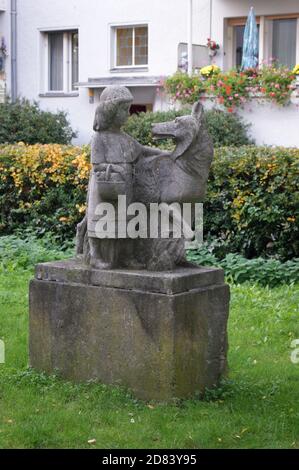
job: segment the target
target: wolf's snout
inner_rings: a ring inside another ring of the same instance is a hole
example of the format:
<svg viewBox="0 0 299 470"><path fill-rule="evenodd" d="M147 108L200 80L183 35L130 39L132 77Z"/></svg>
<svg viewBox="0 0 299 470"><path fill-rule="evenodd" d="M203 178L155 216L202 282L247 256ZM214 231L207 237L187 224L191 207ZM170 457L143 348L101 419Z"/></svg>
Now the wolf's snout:
<svg viewBox="0 0 299 470"><path fill-rule="evenodd" d="M173 138L175 137L174 128L171 124L172 123L156 123L152 124L152 133L153 135L156 139Z"/></svg>

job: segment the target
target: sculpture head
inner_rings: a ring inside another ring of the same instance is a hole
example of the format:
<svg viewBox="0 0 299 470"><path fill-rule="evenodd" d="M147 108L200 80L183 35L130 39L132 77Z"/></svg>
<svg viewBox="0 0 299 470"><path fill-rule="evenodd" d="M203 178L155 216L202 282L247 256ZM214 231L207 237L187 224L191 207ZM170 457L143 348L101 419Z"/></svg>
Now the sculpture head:
<svg viewBox="0 0 299 470"><path fill-rule="evenodd" d="M201 187L204 188L204 183L207 179L213 155L213 146L212 141L208 133L205 122L203 108L200 102L196 102L193 107L191 115L178 117L174 120L170 122L154 124L152 128L152 133L156 139L172 138L176 145L175 149L171 155L172 160L176 161L186 173L193 176L197 175L202 179Z"/></svg>
<svg viewBox="0 0 299 470"><path fill-rule="evenodd" d="M168 138L172 138L177 144L181 141L187 141L189 136L190 143L191 145L192 140L198 133L202 120L203 112L203 108L200 102L196 102L193 107L191 117L190 115L177 117L174 121L162 123L153 124L152 129L153 136L158 140Z"/></svg>
<svg viewBox="0 0 299 470"><path fill-rule="evenodd" d="M133 101L133 96L127 88L123 86L110 86L105 88L100 97L100 103L96 110L93 129L97 132L107 130L119 130L125 123L129 115L130 107Z"/></svg>

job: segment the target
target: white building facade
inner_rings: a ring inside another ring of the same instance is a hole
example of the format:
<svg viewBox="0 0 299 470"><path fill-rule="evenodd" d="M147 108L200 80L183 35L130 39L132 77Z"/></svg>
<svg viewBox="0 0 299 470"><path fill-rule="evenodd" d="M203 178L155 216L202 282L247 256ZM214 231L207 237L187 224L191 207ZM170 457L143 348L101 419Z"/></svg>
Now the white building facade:
<svg viewBox="0 0 299 470"><path fill-rule="evenodd" d="M63 110L68 111L72 126L78 133L77 143L88 143L91 137L94 112L101 92L106 85L117 83L129 86L134 98L133 111L165 109L170 104L160 90L161 79L174 73L187 53L191 36L193 45L193 64L194 68L206 65L211 61L226 69L239 65L242 49L242 35L247 15L251 6L255 8L259 29L259 58L261 62L274 56L287 65L292 66L299 62L299 0L192 0L51 0L0 0L0 39L2 46L0 50L0 101L4 96L4 85L8 95L25 97L31 100L39 101L41 108L49 110ZM252 123L252 134L258 143L299 146L299 100L295 93L290 105L282 109L270 104L261 105L252 104L240 112L246 120ZM205 46L209 37L219 43L220 48L216 56L211 59ZM192 21L190 25L190 6L192 2Z"/></svg>

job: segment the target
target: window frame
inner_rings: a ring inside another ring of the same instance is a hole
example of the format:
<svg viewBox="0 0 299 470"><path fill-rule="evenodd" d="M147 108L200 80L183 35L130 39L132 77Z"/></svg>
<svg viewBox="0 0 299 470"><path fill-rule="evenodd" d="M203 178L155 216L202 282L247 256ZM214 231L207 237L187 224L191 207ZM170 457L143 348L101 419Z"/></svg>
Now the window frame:
<svg viewBox="0 0 299 470"><path fill-rule="evenodd" d="M143 69L149 67L149 25L146 23L137 23L132 24L128 24L114 25L110 27L113 29L113 69L121 70L124 69ZM117 65L117 31L123 29L133 29L132 40L132 65ZM141 27L147 28L147 64L135 64L135 29L138 28L143 28Z"/></svg>
<svg viewBox="0 0 299 470"><path fill-rule="evenodd" d="M42 43L41 52L41 63L42 67L41 72L41 85L42 95L53 96L61 95L72 96L80 94L78 88L73 87L72 67L73 67L72 59L73 61L72 52L72 40L74 32L78 34L78 45L80 50L80 35L78 27L74 27L70 28L51 28L40 30ZM63 33L63 75L62 79L63 83L63 90L50 90L50 44L49 37L51 33ZM79 78L79 65L80 51L78 55L78 80Z"/></svg>
<svg viewBox="0 0 299 470"><path fill-rule="evenodd" d="M297 13L275 15L261 15L256 17L257 22L260 26L259 31L259 64L273 56L272 55L272 24L273 20L293 19L297 20L296 52L296 63L299 63L299 12ZM227 59L226 68L236 67L235 46L235 26L241 26L246 25L247 17L237 17L233 18L225 18L226 23Z"/></svg>

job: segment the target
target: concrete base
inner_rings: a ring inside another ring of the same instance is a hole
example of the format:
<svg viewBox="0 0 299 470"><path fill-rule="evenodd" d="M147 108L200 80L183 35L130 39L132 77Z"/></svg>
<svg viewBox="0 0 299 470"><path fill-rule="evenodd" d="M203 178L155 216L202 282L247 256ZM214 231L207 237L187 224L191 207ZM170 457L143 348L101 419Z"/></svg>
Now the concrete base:
<svg viewBox="0 0 299 470"><path fill-rule="evenodd" d="M155 272L119 270L101 271L87 268L78 261L66 261L41 264L36 267L36 276L30 285L30 365L36 369L50 373L57 371L65 378L76 381L84 381L95 379L107 384L121 384L131 389L138 398L148 400L168 400L172 398L186 398L217 385L227 366L227 324L229 309L229 287L224 285L223 270L211 268L180 268L173 272Z"/></svg>

